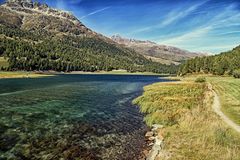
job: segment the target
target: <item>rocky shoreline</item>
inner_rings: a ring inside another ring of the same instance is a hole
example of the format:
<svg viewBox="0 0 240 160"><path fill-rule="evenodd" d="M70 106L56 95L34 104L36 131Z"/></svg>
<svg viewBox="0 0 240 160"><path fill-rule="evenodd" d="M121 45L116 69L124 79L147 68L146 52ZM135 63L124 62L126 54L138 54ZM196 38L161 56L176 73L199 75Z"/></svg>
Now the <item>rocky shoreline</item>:
<svg viewBox="0 0 240 160"><path fill-rule="evenodd" d="M150 150L145 151L146 159L147 160L155 160L161 157L163 153L162 152L164 143L163 130L163 125L154 124L151 129L151 130L146 133L145 136L147 143L150 148Z"/></svg>

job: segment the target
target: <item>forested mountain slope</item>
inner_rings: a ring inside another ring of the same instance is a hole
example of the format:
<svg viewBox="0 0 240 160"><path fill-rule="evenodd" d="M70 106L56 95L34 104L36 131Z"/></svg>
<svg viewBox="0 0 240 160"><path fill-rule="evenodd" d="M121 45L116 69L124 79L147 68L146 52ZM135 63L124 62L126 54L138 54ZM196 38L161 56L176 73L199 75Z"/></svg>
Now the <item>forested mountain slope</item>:
<svg viewBox="0 0 240 160"><path fill-rule="evenodd" d="M44 70L67 71L94 71L101 70L124 69L131 71L148 71L166 73L175 73L177 70L177 66L173 65L169 66L153 62L150 60L132 50L117 44L110 39L91 30L85 26L75 17L70 13L48 7L46 4L42 4L28 0L10 0L0 6L0 57L5 57L9 64L9 67L1 67L2 69L15 70Z"/></svg>
<svg viewBox="0 0 240 160"><path fill-rule="evenodd" d="M197 73L199 72L210 73L218 75L224 75L224 74L236 76L238 73L240 69L240 46L238 46L231 51L225 52L218 55L204 57L200 58L198 57L187 61L182 65L180 69L179 74L184 75L188 73Z"/></svg>

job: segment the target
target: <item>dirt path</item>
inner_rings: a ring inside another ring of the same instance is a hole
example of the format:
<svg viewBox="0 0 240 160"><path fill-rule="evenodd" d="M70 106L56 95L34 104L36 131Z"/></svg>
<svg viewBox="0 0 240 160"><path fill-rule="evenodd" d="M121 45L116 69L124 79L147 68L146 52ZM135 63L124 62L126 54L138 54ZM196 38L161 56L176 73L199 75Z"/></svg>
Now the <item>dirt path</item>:
<svg viewBox="0 0 240 160"><path fill-rule="evenodd" d="M240 126L235 123L224 114L221 110L221 106L220 99L216 92L212 89L212 85L210 83L209 85L209 89L212 90L214 98L213 104L212 106L215 112L220 116L222 120L232 128L238 132L240 133Z"/></svg>

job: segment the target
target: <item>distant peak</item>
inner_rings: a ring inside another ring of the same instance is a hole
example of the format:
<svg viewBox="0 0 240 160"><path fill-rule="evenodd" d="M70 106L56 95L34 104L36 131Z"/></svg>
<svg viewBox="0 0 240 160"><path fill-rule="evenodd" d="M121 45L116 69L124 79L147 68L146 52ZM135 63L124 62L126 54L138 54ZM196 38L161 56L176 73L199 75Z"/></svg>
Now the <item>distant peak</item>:
<svg viewBox="0 0 240 160"><path fill-rule="evenodd" d="M133 39L131 38L132 39L126 38L121 37L119 34L115 34L117 35L113 35L111 38L112 40L118 43L124 43L122 44L127 43L142 43L147 44L156 45L156 43L150 41L146 41Z"/></svg>
<svg viewBox="0 0 240 160"><path fill-rule="evenodd" d="M15 11L19 12L23 12L27 13L27 14L32 12L36 12L44 14L58 17L67 19L72 21L76 24L80 24L80 21L70 12L65 11L57 9L52 8L50 7L45 3L41 3L37 1L27 0L7 0L4 2L6 2L4 6L5 6ZM28 11L30 10L31 12Z"/></svg>
<svg viewBox="0 0 240 160"><path fill-rule="evenodd" d="M111 39L125 39L122 37L118 34L111 36Z"/></svg>
<svg viewBox="0 0 240 160"><path fill-rule="evenodd" d="M32 0L7 0L8 3L32 3Z"/></svg>
<svg viewBox="0 0 240 160"><path fill-rule="evenodd" d="M33 1L31 0L8 0L5 2L9 5L13 5L27 8L33 8Z"/></svg>

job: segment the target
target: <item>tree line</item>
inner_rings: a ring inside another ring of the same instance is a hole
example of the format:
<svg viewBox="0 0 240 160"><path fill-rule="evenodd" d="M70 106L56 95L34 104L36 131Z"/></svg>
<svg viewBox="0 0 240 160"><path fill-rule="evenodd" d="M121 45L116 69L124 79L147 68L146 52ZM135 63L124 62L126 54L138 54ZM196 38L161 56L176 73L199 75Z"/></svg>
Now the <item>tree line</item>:
<svg viewBox="0 0 240 160"><path fill-rule="evenodd" d="M230 51L222 53L218 55L202 57L197 57L193 59L188 60L184 63L181 66L179 70L179 75L185 75L189 73L209 73L217 75L229 75L233 76L237 78L239 77L240 79L240 46L237 47Z"/></svg>

